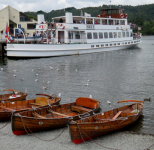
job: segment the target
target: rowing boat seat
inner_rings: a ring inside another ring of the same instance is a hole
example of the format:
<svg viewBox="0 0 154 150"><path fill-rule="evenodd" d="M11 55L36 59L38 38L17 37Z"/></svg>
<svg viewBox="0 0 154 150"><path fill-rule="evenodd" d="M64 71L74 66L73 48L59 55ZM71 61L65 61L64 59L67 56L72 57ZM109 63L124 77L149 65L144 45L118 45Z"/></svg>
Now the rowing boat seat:
<svg viewBox="0 0 154 150"><path fill-rule="evenodd" d="M37 103L28 103L31 105L41 106L45 106L45 105Z"/></svg>
<svg viewBox="0 0 154 150"><path fill-rule="evenodd" d="M112 119L113 120L117 119L120 115L122 112L123 111L119 111Z"/></svg>
<svg viewBox="0 0 154 150"><path fill-rule="evenodd" d="M75 111L79 113L85 113L91 111L91 109L82 107L83 106L71 106L71 110L74 111Z"/></svg>
<svg viewBox="0 0 154 150"><path fill-rule="evenodd" d="M65 117L70 117L70 116L57 112L51 110L47 110L50 112L57 115Z"/></svg>
<svg viewBox="0 0 154 150"><path fill-rule="evenodd" d="M10 111L14 111L14 109L10 108L2 108L5 110Z"/></svg>
<svg viewBox="0 0 154 150"><path fill-rule="evenodd" d="M50 100L51 101L49 98L45 97L36 97L35 100L36 103L42 105L48 105L48 100L51 104Z"/></svg>
<svg viewBox="0 0 154 150"><path fill-rule="evenodd" d="M47 118L43 116L42 116L35 112L32 112L33 116L37 118Z"/></svg>

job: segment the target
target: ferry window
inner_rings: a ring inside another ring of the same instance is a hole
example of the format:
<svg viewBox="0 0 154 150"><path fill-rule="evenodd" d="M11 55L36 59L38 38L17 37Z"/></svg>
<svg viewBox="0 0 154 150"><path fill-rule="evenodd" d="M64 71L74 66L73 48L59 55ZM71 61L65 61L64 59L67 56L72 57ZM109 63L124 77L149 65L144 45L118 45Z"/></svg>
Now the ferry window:
<svg viewBox="0 0 154 150"><path fill-rule="evenodd" d="M113 36L112 32L109 32L109 38L113 38Z"/></svg>
<svg viewBox="0 0 154 150"><path fill-rule="evenodd" d="M101 32L99 32L99 39L103 39L103 33Z"/></svg>
<svg viewBox="0 0 154 150"><path fill-rule="evenodd" d="M108 38L108 32L104 32L104 38Z"/></svg>
<svg viewBox="0 0 154 150"><path fill-rule="evenodd" d="M80 39L80 33L79 32L75 32L75 39Z"/></svg>
<svg viewBox="0 0 154 150"><path fill-rule="evenodd" d="M125 37L125 32L122 32L122 37Z"/></svg>
<svg viewBox="0 0 154 150"><path fill-rule="evenodd" d="M111 10L110 11L109 9L108 14L111 14Z"/></svg>
<svg viewBox="0 0 154 150"><path fill-rule="evenodd" d="M73 39L73 33L69 32L68 33L68 39Z"/></svg>
<svg viewBox="0 0 154 150"><path fill-rule="evenodd" d="M93 38L96 39L98 39L97 33L95 31L93 34Z"/></svg>
<svg viewBox="0 0 154 150"><path fill-rule="evenodd" d="M120 25L125 25L125 21L124 20L120 20Z"/></svg>
<svg viewBox="0 0 154 150"><path fill-rule="evenodd" d="M129 32L126 32L126 37L129 37Z"/></svg>
<svg viewBox="0 0 154 150"><path fill-rule="evenodd" d="M88 32L87 35L87 39L92 39L92 33Z"/></svg>
<svg viewBox="0 0 154 150"><path fill-rule="evenodd" d="M96 47L99 47L99 45L96 45Z"/></svg>
<svg viewBox="0 0 154 150"><path fill-rule="evenodd" d="M114 34L114 38L117 38L117 32L112 33Z"/></svg>
<svg viewBox="0 0 154 150"><path fill-rule="evenodd" d="M117 32L114 32L114 38L117 38Z"/></svg>
<svg viewBox="0 0 154 150"><path fill-rule="evenodd" d="M114 43L114 46L116 46L116 43Z"/></svg>
<svg viewBox="0 0 154 150"><path fill-rule="evenodd" d="M105 46L108 46L108 44L105 44Z"/></svg>
<svg viewBox="0 0 154 150"><path fill-rule="evenodd" d="M133 36L131 31L130 33L130 37L132 37Z"/></svg>
<svg viewBox="0 0 154 150"><path fill-rule="evenodd" d="M95 46L93 45L91 45L91 48Z"/></svg>
<svg viewBox="0 0 154 150"><path fill-rule="evenodd" d="M104 44L102 44L101 47L104 47Z"/></svg>
<svg viewBox="0 0 154 150"><path fill-rule="evenodd" d="M36 28L36 24L27 24L27 29L35 29Z"/></svg>
<svg viewBox="0 0 154 150"><path fill-rule="evenodd" d="M118 38L121 38L121 32L118 32Z"/></svg>

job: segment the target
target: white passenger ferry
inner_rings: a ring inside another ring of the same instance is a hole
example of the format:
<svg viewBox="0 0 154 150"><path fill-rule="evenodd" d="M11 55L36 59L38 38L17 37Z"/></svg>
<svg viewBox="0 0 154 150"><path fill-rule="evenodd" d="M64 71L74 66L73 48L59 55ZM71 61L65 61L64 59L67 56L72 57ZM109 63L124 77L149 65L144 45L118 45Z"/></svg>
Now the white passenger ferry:
<svg viewBox="0 0 154 150"><path fill-rule="evenodd" d="M122 9L102 9L102 14L95 17L91 17L91 15L86 13L82 16L72 16L72 12L65 12L65 16L63 16L52 18L53 22L52 21L53 25L49 25L45 23L43 15L38 15L38 23L36 26L36 32L39 32L43 34L41 41L31 42L26 41L26 38L24 38L23 43L19 42L7 43L6 49L7 53L7 56L12 57L44 57L57 56L66 55L81 54L99 52L117 50L123 49L130 48L137 45L141 42L141 36L133 38L133 32L129 25L127 21L127 14L123 14Z"/></svg>

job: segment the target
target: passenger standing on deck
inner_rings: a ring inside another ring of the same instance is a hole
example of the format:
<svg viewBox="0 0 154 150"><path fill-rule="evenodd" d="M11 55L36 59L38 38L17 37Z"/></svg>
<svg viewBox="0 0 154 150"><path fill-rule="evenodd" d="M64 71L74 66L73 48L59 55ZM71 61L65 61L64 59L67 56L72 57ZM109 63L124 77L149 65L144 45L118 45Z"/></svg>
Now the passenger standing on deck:
<svg viewBox="0 0 154 150"><path fill-rule="evenodd" d="M86 21L82 20L81 24L84 24L85 22Z"/></svg>
<svg viewBox="0 0 154 150"><path fill-rule="evenodd" d="M59 23L63 23L63 19L61 18L60 17Z"/></svg>

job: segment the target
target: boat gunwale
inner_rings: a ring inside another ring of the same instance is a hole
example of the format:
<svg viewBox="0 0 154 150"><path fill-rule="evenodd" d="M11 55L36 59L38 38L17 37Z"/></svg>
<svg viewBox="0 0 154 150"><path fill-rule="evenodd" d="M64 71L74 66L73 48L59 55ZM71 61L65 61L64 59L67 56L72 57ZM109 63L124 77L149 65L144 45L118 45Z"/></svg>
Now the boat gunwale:
<svg viewBox="0 0 154 150"><path fill-rule="evenodd" d="M143 105L142 104L144 103L142 102L136 102L129 105L125 105L117 108L115 108L104 112L114 111L113 110L119 109L126 106L128 107L133 105L136 104L141 104L142 106L140 109L141 110L137 113L133 114L132 115L121 118L113 119L115 120L109 119L103 119L108 121L103 122L99 123L101 122L94 122L96 121L92 122L84 122L84 121L79 123L78 121L82 121L82 119L86 119L90 117L93 117L100 114L105 113L103 112L96 114L92 115L88 117L83 118L79 120L71 121L70 124L71 125L79 124L77 125L90 124L88 125L96 123L94 124L101 124L109 122L117 121L118 119L118 121L121 120L123 121L128 119L129 118L133 116L140 116L143 110Z"/></svg>

